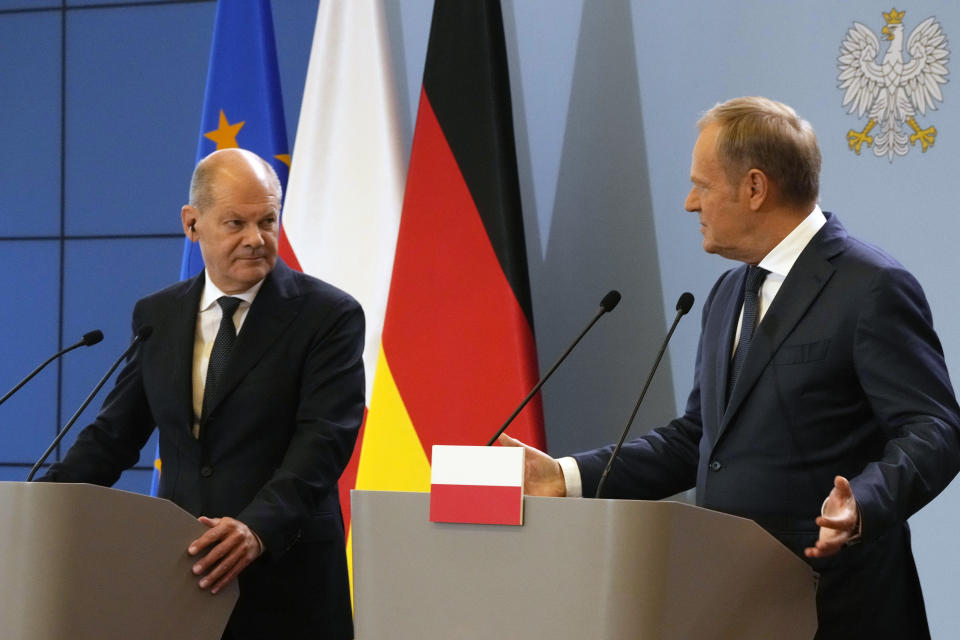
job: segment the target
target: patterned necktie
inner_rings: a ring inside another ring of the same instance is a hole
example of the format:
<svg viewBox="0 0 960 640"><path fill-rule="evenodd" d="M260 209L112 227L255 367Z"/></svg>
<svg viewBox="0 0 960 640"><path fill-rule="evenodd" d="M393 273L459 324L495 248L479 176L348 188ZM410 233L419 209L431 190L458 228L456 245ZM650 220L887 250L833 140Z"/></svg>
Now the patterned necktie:
<svg viewBox="0 0 960 640"><path fill-rule="evenodd" d="M758 317L758 293L766 276L769 272L763 268L750 266L747 271L745 282L743 309L740 337L728 378L727 396L729 397L738 379L751 344Z"/></svg>
<svg viewBox="0 0 960 640"><path fill-rule="evenodd" d="M226 370L232 348L236 338L236 332L233 317L241 302L239 298L224 296L217 299L222 311L222 316L220 324L210 355L203 396L201 424L205 421L212 407L218 398L219 388Z"/></svg>

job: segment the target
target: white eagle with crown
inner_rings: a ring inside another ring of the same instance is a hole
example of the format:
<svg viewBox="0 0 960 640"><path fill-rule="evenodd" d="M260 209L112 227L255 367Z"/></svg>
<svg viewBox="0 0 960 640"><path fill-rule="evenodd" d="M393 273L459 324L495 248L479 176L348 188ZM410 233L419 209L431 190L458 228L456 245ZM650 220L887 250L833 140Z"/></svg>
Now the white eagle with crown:
<svg viewBox="0 0 960 640"><path fill-rule="evenodd" d="M861 119L867 113L869 121L862 131L850 130L847 135L848 146L859 155L862 145L872 146L875 155L893 160L896 155L906 156L910 145L920 142L923 153L933 144L938 131L932 126L923 129L916 121L916 114L926 115L927 109L936 110L936 103L944 101L940 86L947 82L949 53L945 32L933 16L926 19L910 32L905 48L903 18L906 12L893 9L888 13L882 12L886 25L880 31L890 43L881 61L876 62L881 43L876 34L863 24L855 21L844 37L838 58L839 88L845 90L842 105ZM874 137L869 134L878 124L879 132ZM904 125L908 125L913 133L904 132ZM905 61L905 51L910 55Z"/></svg>

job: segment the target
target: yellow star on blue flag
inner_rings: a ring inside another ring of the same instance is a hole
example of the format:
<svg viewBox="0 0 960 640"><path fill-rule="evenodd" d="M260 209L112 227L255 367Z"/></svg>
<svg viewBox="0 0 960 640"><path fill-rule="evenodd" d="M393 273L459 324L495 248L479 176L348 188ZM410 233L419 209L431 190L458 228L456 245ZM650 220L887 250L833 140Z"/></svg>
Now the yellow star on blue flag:
<svg viewBox="0 0 960 640"><path fill-rule="evenodd" d="M244 125L246 121L241 121L236 123L230 124L223 110L221 108L218 127L214 130L206 132L203 135L214 142L217 150L228 148L238 148L237 135Z"/></svg>

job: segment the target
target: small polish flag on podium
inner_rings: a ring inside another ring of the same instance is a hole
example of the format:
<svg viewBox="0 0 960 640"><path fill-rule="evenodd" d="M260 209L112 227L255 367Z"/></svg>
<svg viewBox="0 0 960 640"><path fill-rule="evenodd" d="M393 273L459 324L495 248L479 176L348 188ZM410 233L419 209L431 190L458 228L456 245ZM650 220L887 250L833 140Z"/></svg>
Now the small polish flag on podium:
<svg viewBox="0 0 960 640"><path fill-rule="evenodd" d="M433 445L432 452L430 522L519 525L523 525L523 494L524 448L518 447L465 446Z"/></svg>

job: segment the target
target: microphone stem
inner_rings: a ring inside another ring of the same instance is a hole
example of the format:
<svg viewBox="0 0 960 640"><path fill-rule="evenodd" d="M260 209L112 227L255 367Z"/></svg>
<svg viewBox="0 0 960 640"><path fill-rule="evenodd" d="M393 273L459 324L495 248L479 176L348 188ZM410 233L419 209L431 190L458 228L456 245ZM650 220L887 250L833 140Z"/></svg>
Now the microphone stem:
<svg viewBox="0 0 960 640"><path fill-rule="evenodd" d="M498 438L507 428L511 424L514 419L552 375L559 366L572 351L592 327L607 310L602 305L595 315L589 322L576 339L558 359L529 393L488 442L486 446L492 446Z"/></svg>
<svg viewBox="0 0 960 640"><path fill-rule="evenodd" d="M651 382L673 333L685 311L678 311L670 329L662 345L631 414L627 424L602 474L594 497L599 498L607 477L625 440L631 426L636 416Z"/></svg>
<svg viewBox="0 0 960 640"><path fill-rule="evenodd" d="M141 340L137 338L133 342L102 378L94 389L87 397L79 408L59 433L51 444L36 463L35 463L27 477L26 482L31 482L37 471L50 454L57 446L82 413L121 363L132 351Z"/></svg>
<svg viewBox="0 0 960 640"><path fill-rule="evenodd" d="M81 341L53 355L36 368L32 372L13 388L4 395L0 400L0 406L49 364L55 359L84 344L85 342Z"/></svg>

